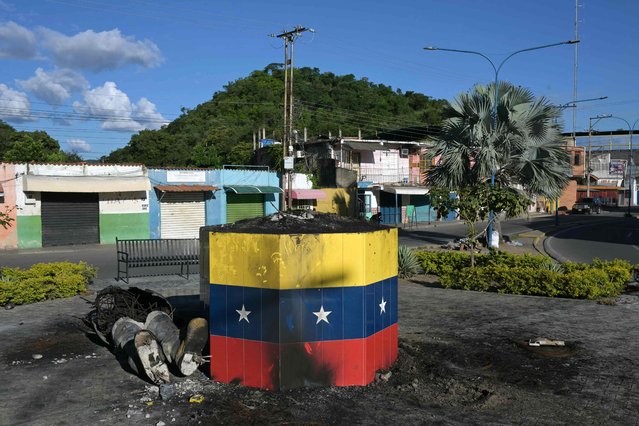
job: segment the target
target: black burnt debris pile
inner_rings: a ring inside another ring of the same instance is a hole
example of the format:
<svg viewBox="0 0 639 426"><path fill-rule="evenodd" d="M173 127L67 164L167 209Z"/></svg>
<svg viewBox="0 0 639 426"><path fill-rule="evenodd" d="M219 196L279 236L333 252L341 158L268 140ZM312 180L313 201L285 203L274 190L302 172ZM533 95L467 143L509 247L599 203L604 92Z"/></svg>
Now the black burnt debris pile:
<svg viewBox="0 0 639 426"><path fill-rule="evenodd" d="M92 302L93 308L84 319L86 325L93 330L100 339L107 344L110 344L108 337L115 322L122 317L127 317L140 322L144 321L149 313L156 310L165 312L172 317L173 309L167 299L158 293L150 290L143 290L136 287L132 287L125 289L115 286L109 286L97 293L94 303Z"/></svg>
<svg viewBox="0 0 639 426"><path fill-rule="evenodd" d="M193 318L188 324L185 332L181 333L173 320L173 308L166 298L155 292L134 287L125 290L115 286L109 286L98 293L93 303L94 309L87 314L84 321L104 343L108 345L121 361L139 376L159 385L171 382L171 370L182 376L191 376L207 359L201 354L208 339L208 321L203 318Z"/></svg>
<svg viewBox="0 0 639 426"><path fill-rule="evenodd" d="M269 216L243 220L234 223L203 228L208 232L250 233L259 234L310 234L333 233L361 233L389 229L389 227L372 221L366 221L339 215L304 211L295 211L288 213L279 213Z"/></svg>

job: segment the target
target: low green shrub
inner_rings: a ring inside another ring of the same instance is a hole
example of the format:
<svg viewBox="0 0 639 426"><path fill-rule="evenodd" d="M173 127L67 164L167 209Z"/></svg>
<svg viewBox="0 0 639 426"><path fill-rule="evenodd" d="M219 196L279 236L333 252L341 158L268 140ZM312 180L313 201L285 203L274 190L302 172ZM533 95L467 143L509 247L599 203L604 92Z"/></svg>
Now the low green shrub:
<svg viewBox="0 0 639 426"><path fill-rule="evenodd" d="M421 261L424 272L437 275L450 271L458 270L465 267L470 267L470 256L468 253L459 251L422 251L416 253L417 258ZM476 266L497 266L543 268L552 263L551 259L545 256L525 254L521 255L517 255L499 251L494 251L488 254L478 254L474 257Z"/></svg>
<svg viewBox="0 0 639 426"><path fill-rule="evenodd" d="M444 251L440 252L422 251L414 254L421 263L424 273L428 274L441 275L448 271L457 270L470 266L470 257L467 253L455 251Z"/></svg>
<svg viewBox="0 0 639 426"><path fill-rule="evenodd" d="M551 259L545 256L526 254L518 255L500 251L492 251L488 254L478 255L476 258L476 264L479 266L486 266L490 265L501 266L518 267L541 268L545 268L547 264L552 263Z"/></svg>
<svg viewBox="0 0 639 426"><path fill-rule="evenodd" d="M24 304L73 296L86 290L88 284L96 275L96 269L83 262L76 264L68 262L57 262L53 263L39 263L26 270L22 270L18 268L0 268L0 305L5 305L9 303Z"/></svg>
<svg viewBox="0 0 639 426"><path fill-rule="evenodd" d="M529 255L517 255L500 252L476 256L476 267L470 267L470 255L459 252L421 252L416 254L426 272L438 275L442 286L448 288L516 294L558 297L594 299L605 297L615 297L621 294L631 277L633 265L623 260L605 261L595 259L592 264L566 263L562 265L555 264L548 257Z"/></svg>

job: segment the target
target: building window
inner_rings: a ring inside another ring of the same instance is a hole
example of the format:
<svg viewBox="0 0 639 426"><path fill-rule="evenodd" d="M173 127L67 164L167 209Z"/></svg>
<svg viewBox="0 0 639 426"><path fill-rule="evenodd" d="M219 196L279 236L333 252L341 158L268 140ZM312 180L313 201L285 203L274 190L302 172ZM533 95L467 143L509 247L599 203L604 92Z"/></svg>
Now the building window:
<svg viewBox="0 0 639 426"><path fill-rule="evenodd" d="M574 156L574 165L577 166L581 165L581 157L579 153L575 153Z"/></svg>

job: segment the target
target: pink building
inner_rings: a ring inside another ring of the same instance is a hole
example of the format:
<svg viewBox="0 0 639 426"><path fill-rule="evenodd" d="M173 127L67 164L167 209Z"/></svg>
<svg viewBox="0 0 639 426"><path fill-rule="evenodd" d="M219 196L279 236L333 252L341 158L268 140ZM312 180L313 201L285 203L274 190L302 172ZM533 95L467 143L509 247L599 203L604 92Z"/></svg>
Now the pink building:
<svg viewBox="0 0 639 426"><path fill-rule="evenodd" d="M12 220L7 228L0 226L0 247L7 248L18 248L18 243L16 197L16 169L14 164L0 163L0 212L7 213Z"/></svg>

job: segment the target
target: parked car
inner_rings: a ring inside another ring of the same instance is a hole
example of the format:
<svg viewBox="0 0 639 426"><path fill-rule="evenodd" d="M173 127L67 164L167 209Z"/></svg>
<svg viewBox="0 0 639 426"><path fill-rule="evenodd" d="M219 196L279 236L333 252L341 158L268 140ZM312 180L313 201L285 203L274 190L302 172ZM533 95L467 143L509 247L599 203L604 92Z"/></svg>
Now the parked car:
<svg viewBox="0 0 639 426"><path fill-rule="evenodd" d="M585 197L587 198L583 198L573 205L572 209L572 213L575 214L581 213L586 214L590 214L594 213L599 214L601 213L601 203L599 199L595 198Z"/></svg>

